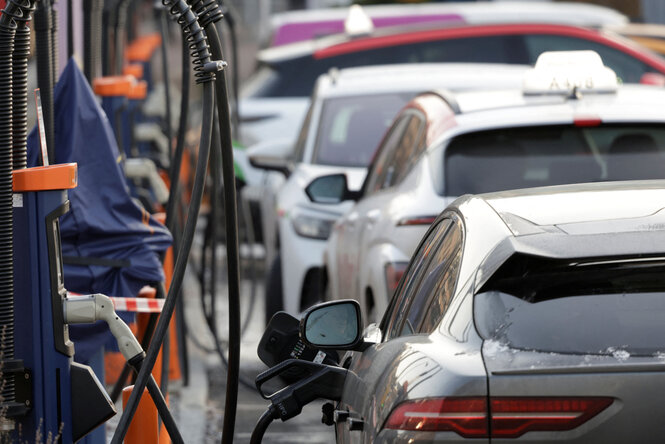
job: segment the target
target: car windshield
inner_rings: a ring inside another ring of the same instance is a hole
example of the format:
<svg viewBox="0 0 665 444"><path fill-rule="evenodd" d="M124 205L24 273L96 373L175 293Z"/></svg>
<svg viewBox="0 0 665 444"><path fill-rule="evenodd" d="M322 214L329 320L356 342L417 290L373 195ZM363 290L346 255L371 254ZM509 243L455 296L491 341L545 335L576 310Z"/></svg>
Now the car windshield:
<svg viewBox="0 0 665 444"><path fill-rule="evenodd" d="M633 355L665 357L665 323L662 318L665 311L665 258L562 263L556 261L517 255L506 262L474 298L474 318L480 335L485 339L497 341L513 348L548 352L609 355L628 357Z"/></svg>
<svg viewBox="0 0 665 444"><path fill-rule="evenodd" d="M665 128L653 125L615 124L595 127L558 126L541 126L503 129L466 134L454 138L446 148L444 156L443 180L440 191L442 195L455 196L542 186L601 181L652 179L665 178Z"/></svg>
<svg viewBox="0 0 665 444"><path fill-rule="evenodd" d="M313 164L353 167L367 167L379 142L394 117L415 93L391 93L326 99L322 107L322 114L318 129Z"/></svg>

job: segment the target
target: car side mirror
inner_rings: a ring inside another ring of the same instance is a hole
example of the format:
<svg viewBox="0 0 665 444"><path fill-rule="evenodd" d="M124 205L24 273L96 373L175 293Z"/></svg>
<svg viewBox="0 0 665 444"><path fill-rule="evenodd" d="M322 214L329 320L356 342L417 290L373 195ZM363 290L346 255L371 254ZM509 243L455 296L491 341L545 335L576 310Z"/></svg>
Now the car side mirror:
<svg viewBox="0 0 665 444"><path fill-rule="evenodd" d="M329 348L337 350L354 349L363 342L361 313L359 303L354 300L340 300L317 305L309 309L301 320L300 327L300 336L309 346L325 349Z"/></svg>
<svg viewBox="0 0 665 444"><path fill-rule="evenodd" d="M256 168L280 172L288 178L292 172L293 168L292 164L289 160L284 158L265 155L250 155L249 160L251 165Z"/></svg>
<svg viewBox="0 0 665 444"><path fill-rule="evenodd" d="M335 204L340 203L346 200L358 200L360 196L360 191L350 191L348 188L347 179L345 174L332 174L318 177L311 181L305 190L308 197L312 202L323 204Z"/></svg>

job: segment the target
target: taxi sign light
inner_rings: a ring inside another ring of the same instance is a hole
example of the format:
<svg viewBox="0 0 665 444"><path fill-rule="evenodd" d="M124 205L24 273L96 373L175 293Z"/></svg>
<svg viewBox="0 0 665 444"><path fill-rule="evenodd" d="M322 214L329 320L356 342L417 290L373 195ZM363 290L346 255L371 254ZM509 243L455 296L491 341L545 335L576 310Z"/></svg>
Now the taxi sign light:
<svg viewBox="0 0 665 444"><path fill-rule="evenodd" d="M538 57L535 67L525 73L523 84L523 91L525 95L542 94L563 94L568 95L572 93L611 93L616 92L618 85L617 76L613 70L603 65L601 57L594 51L552 51L543 53Z"/></svg>
<svg viewBox="0 0 665 444"><path fill-rule="evenodd" d="M360 5L355 4L350 7L348 16L345 20L344 25L345 33L350 36L358 36L370 34L373 30L375 28L371 19Z"/></svg>

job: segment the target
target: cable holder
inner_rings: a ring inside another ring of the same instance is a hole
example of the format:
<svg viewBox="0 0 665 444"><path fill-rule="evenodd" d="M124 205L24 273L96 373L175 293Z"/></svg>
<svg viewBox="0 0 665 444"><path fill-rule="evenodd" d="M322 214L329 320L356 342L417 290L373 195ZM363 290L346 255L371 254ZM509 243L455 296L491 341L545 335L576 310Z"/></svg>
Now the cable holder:
<svg viewBox="0 0 665 444"><path fill-rule="evenodd" d="M223 71L228 65L229 64L225 61L222 60L218 61L213 61L206 63L203 67L204 72L209 72L213 73Z"/></svg>
<svg viewBox="0 0 665 444"><path fill-rule="evenodd" d="M206 72L204 68L207 64L211 62L211 54L206 33L198 21L198 16L184 0L162 0L163 4L176 19L177 23L181 26L191 55L197 84L211 82L215 80L215 71Z"/></svg>

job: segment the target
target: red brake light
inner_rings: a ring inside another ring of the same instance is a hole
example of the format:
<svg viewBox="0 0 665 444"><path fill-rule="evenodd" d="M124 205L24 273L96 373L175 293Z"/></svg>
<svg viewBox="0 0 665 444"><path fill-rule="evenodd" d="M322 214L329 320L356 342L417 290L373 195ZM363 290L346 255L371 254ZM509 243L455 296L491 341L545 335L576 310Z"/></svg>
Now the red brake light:
<svg viewBox="0 0 665 444"><path fill-rule="evenodd" d="M412 217L404 218L398 221L397 226L402 226L423 225L431 225L435 221L437 216L416 216Z"/></svg>
<svg viewBox="0 0 665 444"><path fill-rule="evenodd" d="M397 288L398 285L408 265L408 262L395 262L386 264L385 269L386 286L391 296Z"/></svg>
<svg viewBox="0 0 665 444"><path fill-rule="evenodd" d="M611 405L614 399L603 397L522 397L518 398L504 397L489 398L491 415L488 415L486 397L452 397L419 400L403 403L393 410L383 428L419 431L453 431L464 437L480 438L490 436L494 438L516 438L530 431L564 431L573 429L586 422Z"/></svg>
<svg viewBox="0 0 665 444"><path fill-rule="evenodd" d="M596 127L601 125L603 121L599 118L595 117L577 117L575 118L574 119L574 126L577 127Z"/></svg>
<svg viewBox="0 0 665 444"><path fill-rule="evenodd" d="M492 437L514 438L518 437L529 431L561 431L573 429L587 421L609 406L613 402L612 398L593 397L587 398L492 398L490 401L492 421Z"/></svg>
<svg viewBox="0 0 665 444"><path fill-rule="evenodd" d="M390 429L421 431L453 431L464 437L472 437L476 438L487 437L488 433L487 402L485 397L476 398L441 398L420 400L401 404L392 412L384 427Z"/></svg>

